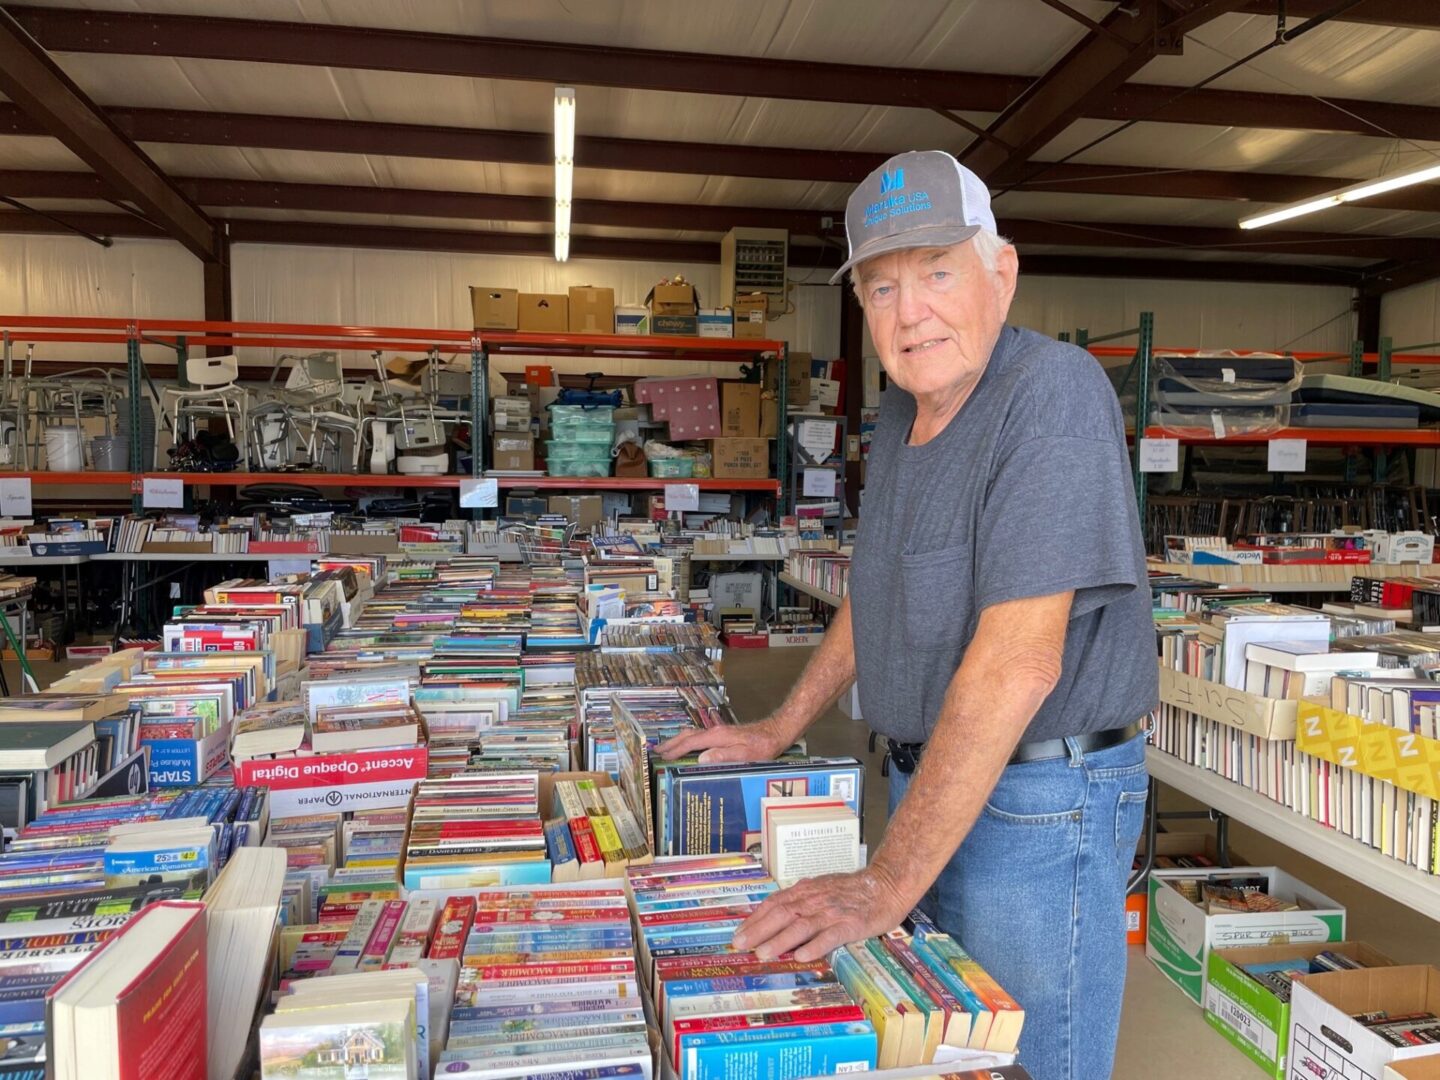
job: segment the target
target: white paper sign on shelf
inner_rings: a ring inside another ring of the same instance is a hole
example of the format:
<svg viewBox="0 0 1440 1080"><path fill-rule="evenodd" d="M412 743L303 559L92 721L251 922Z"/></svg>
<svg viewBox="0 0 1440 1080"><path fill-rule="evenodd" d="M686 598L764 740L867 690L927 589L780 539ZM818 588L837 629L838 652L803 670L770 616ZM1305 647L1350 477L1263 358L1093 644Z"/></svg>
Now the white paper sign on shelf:
<svg viewBox="0 0 1440 1080"><path fill-rule="evenodd" d="M666 512L675 511L685 511L698 512L700 508L700 490L698 484L666 484L663 490L664 504Z"/></svg>
<svg viewBox="0 0 1440 1080"><path fill-rule="evenodd" d="M180 478L158 477L145 477L142 484L142 507L147 508L184 508L184 483Z"/></svg>
<svg viewBox="0 0 1440 1080"><path fill-rule="evenodd" d="M1179 439L1163 438L1149 438L1141 437L1140 442L1140 468L1142 473L1173 473L1179 471Z"/></svg>
<svg viewBox="0 0 1440 1080"><path fill-rule="evenodd" d="M32 516L32 483L29 477L0 478L0 517L11 518L28 518Z"/></svg>
<svg viewBox="0 0 1440 1080"><path fill-rule="evenodd" d="M493 478L461 478L459 490L460 494L459 503L461 508L472 509L498 508L498 480Z"/></svg>
<svg viewBox="0 0 1440 1080"><path fill-rule="evenodd" d="M834 421L822 420L804 420L799 423L797 435L797 442L813 460L825 461L834 450L836 425Z"/></svg>
<svg viewBox="0 0 1440 1080"><path fill-rule="evenodd" d="M1268 470L1272 472L1289 473L1300 473L1306 471L1307 451L1307 439L1275 439L1268 442Z"/></svg>
<svg viewBox="0 0 1440 1080"><path fill-rule="evenodd" d="M836 472L827 468L806 468L803 473L803 495L824 498L833 498L835 494L836 482Z"/></svg>

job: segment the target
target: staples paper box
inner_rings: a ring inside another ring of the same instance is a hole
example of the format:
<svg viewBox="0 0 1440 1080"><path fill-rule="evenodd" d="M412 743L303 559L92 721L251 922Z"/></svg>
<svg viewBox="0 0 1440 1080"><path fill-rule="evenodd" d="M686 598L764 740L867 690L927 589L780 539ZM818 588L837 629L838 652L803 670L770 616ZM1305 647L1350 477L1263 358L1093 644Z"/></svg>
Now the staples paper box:
<svg viewBox="0 0 1440 1080"><path fill-rule="evenodd" d="M569 328L568 294L550 294L520 293L518 299L518 329L522 332L567 333Z"/></svg>
<svg viewBox="0 0 1440 1080"><path fill-rule="evenodd" d="M649 309L642 306L618 306L615 311L615 330L616 334L635 335L649 335Z"/></svg>
<svg viewBox="0 0 1440 1080"><path fill-rule="evenodd" d="M697 320L698 336L708 338L732 338L734 334L734 325L733 314L729 308L707 309L701 308L698 313Z"/></svg>
<svg viewBox="0 0 1440 1080"><path fill-rule="evenodd" d="M411 748L374 750L286 759L255 759L235 764L235 786L269 787L271 816L281 818L317 813L407 807L415 784L427 776L429 748L421 746Z"/></svg>
<svg viewBox="0 0 1440 1080"><path fill-rule="evenodd" d="M231 726L227 724L202 740L172 739L146 740L143 745L150 747L149 782L151 788L186 787L198 785L215 773L228 761Z"/></svg>
<svg viewBox="0 0 1440 1080"><path fill-rule="evenodd" d="M518 304L519 294L516 290L478 286L470 287L475 328L508 331L515 331L518 326Z"/></svg>
<svg viewBox="0 0 1440 1080"><path fill-rule="evenodd" d="M1203 1004L1207 961L1211 949L1283 943L1339 942L1345 938L1346 912L1340 904L1275 867L1251 868L1215 871L1157 870L1150 875L1146 954L1165 975L1198 1004ZM1309 910L1282 912L1229 913L1210 915L1187 899L1169 883L1175 878L1212 877L1222 882L1225 877L1267 877L1270 895L1308 905Z"/></svg>
<svg viewBox="0 0 1440 1080"><path fill-rule="evenodd" d="M1289 1047L1291 1003L1280 999L1267 987L1245 973L1243 966L1301 959L1308 960L1321 952L1330 951L1352 958L1368 968L1394 966L1392 959L1363 943L1339 942L1302 945L1273 945L1234 949L1217 949L1210 954L1207 966L1208 979L1205 994L1205 1018L1210 1025L1276 1080L1285 1080Z"/></svg>
<svg viewBox="0 0 1440 1080"><path fill-rule="evenodd" d="M1381 1010L1394 1015L1418 1012L1440 1013L1440 969L1424 966L1399 966L1308 976L1296 982L1292 994L1288 1080L1378 1080L1388 1064L1440 1053L1440 1043L1397 1048L1351 1017L1356 1014Z"/></svg>

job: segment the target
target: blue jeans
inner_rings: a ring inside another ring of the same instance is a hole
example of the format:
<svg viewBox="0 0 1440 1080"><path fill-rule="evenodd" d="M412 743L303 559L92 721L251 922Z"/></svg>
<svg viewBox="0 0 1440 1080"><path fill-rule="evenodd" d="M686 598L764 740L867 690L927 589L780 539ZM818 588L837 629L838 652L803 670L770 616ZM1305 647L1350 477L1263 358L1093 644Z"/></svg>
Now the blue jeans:
<svg viewBox="0 0 1440 1080"><path fill-rule="evenodd" d="M1072 747L1069 757L1008 766L975 825L920 906L944 930L956 938L1027 1011L1018 1058L1035 1080L1107 1080L1111 1076L1126 972L1125 888L1142 825L1148 783L1142 737L1086 755ZM910 776L891 769L889 802L892 813L907 789Z"/></svg>

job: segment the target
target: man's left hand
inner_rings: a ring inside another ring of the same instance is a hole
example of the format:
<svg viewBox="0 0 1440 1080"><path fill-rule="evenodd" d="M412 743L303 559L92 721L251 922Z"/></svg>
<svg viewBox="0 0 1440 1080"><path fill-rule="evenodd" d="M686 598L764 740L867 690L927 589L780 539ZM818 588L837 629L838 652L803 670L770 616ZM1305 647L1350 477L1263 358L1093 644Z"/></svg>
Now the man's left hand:
<svg viewBox="0 0 1440 1080"><path fill-rule="evenodd" d="M805 880L769 896L738 929L733 940L737 949L755 952L764 959L794 951L796 960L807 962L823 958L839 946L888 932L898 926L914 906L886 876L873 866L855 873L827 875Z"/></svg>

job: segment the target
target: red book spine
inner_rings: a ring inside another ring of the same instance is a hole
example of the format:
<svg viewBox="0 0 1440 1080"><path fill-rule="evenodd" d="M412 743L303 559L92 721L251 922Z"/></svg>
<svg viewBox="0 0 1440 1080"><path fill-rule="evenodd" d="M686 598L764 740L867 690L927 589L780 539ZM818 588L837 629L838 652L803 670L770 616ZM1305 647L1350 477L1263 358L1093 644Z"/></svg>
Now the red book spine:
<svg viewBox="0 0 1440 1080"><path fill-rule="evenodd" d="M591 862L604 861L588 816L570 819L569 824L578 857L581 862Z"/></svg>
<svg viewBox="0 0 1440 1080"><path fill-rule="evenodd" d="M865 1020L863 1009L853 1004L790 1010L740 1014L725 1016L680 1018L673 1022L674 1039L671 1047L674 1061L681 1060L680 1044L683 1036L692 1034L802 1025L838 1023Z"/></svg>
<svg viewBox="0 0 1440 1080"><path fill-rule="evenodd" d="M428 955L430 959L459 959L463 954L465 942L475 914L475 902L471 897L455 896L447 899Z"/></svg>
<svg viewBox="0 0 1440 1080"><path fill-rule="evenodd" d="M362 953L358 966L359 970L379 970L387 961L407 907L407 902L399 900L388 901Z"/></svg>

